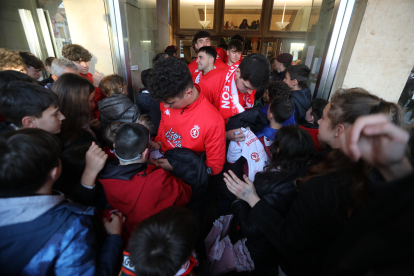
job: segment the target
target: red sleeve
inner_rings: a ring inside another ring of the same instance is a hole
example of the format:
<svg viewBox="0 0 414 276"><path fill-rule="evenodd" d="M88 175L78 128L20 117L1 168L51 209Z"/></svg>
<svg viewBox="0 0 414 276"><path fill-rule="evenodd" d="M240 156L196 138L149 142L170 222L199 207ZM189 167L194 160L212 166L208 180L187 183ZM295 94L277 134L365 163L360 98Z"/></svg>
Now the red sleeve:
<svg viewBox="0 0 414 276"><path fill-rule="evenodd" d="M164 115L164 110L163 103L160 103L161 116L161 120L159 125L158 132L157 136L154 139L155 142L159 142L161 141L164 134Z"/></svg>
<svg viewBox="0 0 414 276"><path fill-rule="evenodd" d="M162 207L165 208L175 205L176 206L184 206L188 204L192 196L192 190L190 186L186 184L180 179L167 172L164 171L165 177L162 194L161 196L162 202ZM159 169L156 171L163 170L163 169Z"/></svg>
<svg viewBox="0 0 414 276"><path fill-rule="evenodd" d="M220 122L217 123L215 127L210 128L206 136L205 142L206 154L206 162L208 168L209 166L212 170L212 175L216 175L222 171L224 165L226 152L226 143L225 124L223 119L221 118Z"/></svg>
<svg viewBox="0 0 414 276"><path fill-rule="evenodd" d="M100 110L98 108L98 102L102 100L107 97L101 92L101 91L99 87L95 87L94 107L91 111L92 117L95 119L99 119L100 115Z"/></svg>

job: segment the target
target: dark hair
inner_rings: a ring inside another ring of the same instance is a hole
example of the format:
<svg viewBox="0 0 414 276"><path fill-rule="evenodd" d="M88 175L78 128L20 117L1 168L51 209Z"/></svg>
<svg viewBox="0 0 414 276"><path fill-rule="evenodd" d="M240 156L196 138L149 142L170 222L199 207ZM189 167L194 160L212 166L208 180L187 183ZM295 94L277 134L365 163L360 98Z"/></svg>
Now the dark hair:
<svg viewBox="0 0 414 276"><path fill-rule="evenodd" d="M5 71L0 71L0 88L9 83L13 81L21 81L30 83L34 84L38 84L38 82L26 74L17 71L11 70L7 70Z"/></svg>
<svg viewBox="0 0 414 276"><path fill-rule="evenodd" d="M321 117L322 119L323 111L324 109L329 102L330 101L320 98L314 98L316 99L312 100L311 105L312 110L311 114L314 118L314 125L318 126L318 121Z"/></svg>
<svg viewBox="0 0 414 276"><path fill-rule="evenodd" d="M62 56L70 60L78 62L81 60L85 62L89 62L92 58L92 56L87 49L86 50L83 46L76 44L68 44L70 45L65 45L62 49Z"/></svg>
<svg viewBox="0 0 414 276"><path fill-rule="evenodd" d="M273 170L279 170L284 177L294 172L308 164L312 157L314 150L314 146L312 138L306 130L298 128L294 126L285 126L277 131L273 142L270 148L272 156L265 168L265 172Z"/></svg>
<svg viewBox="0 0 414 276"><path fill-rule="evenodd" d="M46 58L45 62L45 66L49 66L50 67L52 63L55 59L58 59L55 57L50 57Z"/></svg>
<svg viewBox="0 0 414 276"><path fill-rule="evenodd" d="M170 57L174 56L175 53L176 55L177 51L178 50L166 50L165 53L166 54Z"/></svg>
<svg viewBox="0 0 414 276"><path fill-rule="evenodd" d="M281 124L292 116L294 109L294 105L292 101L288 98L281 96L275 96L271 102L269 109L270 109L270 113L273 115L274 119L276 122Z"/></svg>
<svg viewBox="0 0 414 276"><path fill-rule="evenodd" d="M41 129L35 129L29 128L16 131L6 132L0 136L0 190L11 192L36 192L44 185L47 178L52 169L59 166L59 157L61 149L61 145L59 140L56 136Z"/></svg>
<svg viewBox="0 0 414 276"><path fill-rule="evenodd" d="M138 122L145 126L149 131L151 136L156 136L157 134L155 130L155 128L153 124L151 119L151 115L147 114L141 114L139 117Z"/></svg>
<svg viewBox="0 0 414 276"><path fill-rule="evenodd" d="M223 48L221 49L227 50L228 46L226 43L223 43L219 45L218 48Z"/></svg>
<svg viewBox="0 0 414 276"><path fill-rule="evenodd" d="M117 131L122 124L124 124L124 122L115 122L105 127L102 133L102 137L103 141L107 147L108 146L111 149L113 149L113 144L114 144Z"/></svg>
<svg viewBox="0 0 414 276"><path fill-rule="evenodd" d="M70 147L62 152L61 157L62 168L62 172L61 176L56 184L54 188L66 194L69 192L70 187L77 183L81 180L83 172L85 168L86 164L86 154L92 144L90 142L86 142L75 146L76 147Z"/></svg>
<svg viewBox="0 0 414 276"><path fill-rule="evenodd" d="M210 46L204 46L200 48L198 52L204 52L208 55L214 58L214 62L216 60L217 54L216 49L214 47Z"/></svg>
<svg viewBox="0 0 414 276"><path fill-rule="evenodd" d="M269 79L270 65L268 59L263 55L254 53L244 57L239 66L240 72L240 77L244 80L250 82L253 87L257 89L264 88L267 84Z"/></svg>
<svg viewBox="0 0 414 276"><path fill-rule="evenodd" d="M37 118L41 118L44 111L52 106L55 107L59 106L59 100L56 94L50 90L42 86L26 82L18 81L14 81L4 86L0 90L0 108L2 115L6 117L9 122L12 123L18 127L23 127L22 119L27 116L33 116Z"/></svg>
<svg viewBox="0 0 414 276"><path fill-rule="evenodd" d="M19 54L22 58L27 67L28 66L30 66L36 69L44 70L45 68L45 67L42 61L30 52L19 52Z"/></svg>
<svg viewBox="0 0 414 276"><path fill-rule="evenodd" d="M191 63L184 57L180 58L178 59L187 65L187 66Z"/></svg>
<svg viewBox="0 0 414 276"><path fill-rule="evenodd" d="M147 88L148 84L148 78L152 69L145 69L147 70L143 70L141 73L141 81L145 88Z"/></svg>
<svg viewBox="0 0 414 276"><path fill-rule="evenodd" d="M268 90L269 98L269 99L271 102L273 98L277 96L282 96L288 98L290 97L291 91L288 85L282 81L274 81L269 83L266 89Z"/></svg>
<svg viewBox="0 0 414 276"><path fill-rule="evenodd" d="M134 266L136 275L147 275L168 276L175 275L190 257L195 246L195 242L198 231L198 227L196 218L192 212L184 207L171 206L144 220L136 227L131 236L128 247L131 262Z"/></svg>
<svg viewBox="0 0 414 276"><path fill-rule="evenodd" d="M241 41L237 39L234 39L230 41L227 48L228 50L232 50L234 48L236 52L242 52L243 48L243 45Z"/></svg>
<svg viewBox="0 0 414 276"><path fill-rule="evenodd" d="M67 118L62 122L61 131L59 135L67 146L82 136L85 130L83 128L90 120L91 116L88 101L90 94L94 92L95 88L89 80L76 74L66 73L59 77L57 81L53 85L52 90L59 96L59 104L61 113Z"/></svg>
<svg viewBox="0 0 414 276"><path fill-rule="evenodd" d="M165 53L160 53L156 55L152 61L153 63L154 66L158 61L168 58L168 56L166 57L167 54Z"/></svg>
<svg viewBox="0 0 414 276"><path fill-rule="evenodd" d="M148 90L153 99L161 102L173 98L177 97L181 98L186 90L193 85L193 83L191 75L187 65L178 59L173 57L167 59L161 60L155 64L154 68L151 72L149 79L149 85Z"/></svg>
<svg viewBox="0 0 414 276"><path fill-rule="evenodd" d="M240 35L237 34L235 35L232 37L231 36L231 40L237 39L238 40L242 42L243 44L245 41L245 39Z"/></svg>
<svg viewBox="0 0 414 276"><path fill-rule="evenodd" d="M197 43L198 39L203 38L207 38L205 37L209 38L211 37L210 33L206 31L200 31L196 33L194 37L194 42Z"/></svg>
<svg viewBox="0 0 414 276"><path fill-rule="evenodd" d="M302 88L302 87L306 87L310 72L310 71L309 67L303 64L298 64L300 65L296 65L288 66L286 70L288 71L290 75L290 79L292 80L296 79L298 82L298 86Z"/></svg>
<svg viewBox="0 0 414 276"><path fill-rule="evenodd" d="M149 133L148 129L144 126L140 124L134 123L125 123L119 127L116 133L115 142L115 151L118 156L123 159L131 159L136 157L144 151L148 147L149 143Z"/></svg>

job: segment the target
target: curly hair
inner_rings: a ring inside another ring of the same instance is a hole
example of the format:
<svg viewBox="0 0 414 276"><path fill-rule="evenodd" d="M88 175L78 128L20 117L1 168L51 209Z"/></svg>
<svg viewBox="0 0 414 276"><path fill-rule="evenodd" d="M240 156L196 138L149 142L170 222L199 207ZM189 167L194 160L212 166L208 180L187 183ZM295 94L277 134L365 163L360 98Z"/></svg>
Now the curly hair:
<svg viewBox="0 0 414 276"><path fill-rule="evenodd" d="M125 82L123 77L117 74L111 74L113 75L106 76L102 79L99 86L102 92L108 97L110 97L116 94L120 94L120 89L125 86Z"/></svg>
<svg viewBox="0 0 414 276"><path fill-rule="evenodd" d="M149 78L149 85L148 90L152 98L157 101L162 102L167 100L173 98L177 97L182 98L184 93L187 89L193 85L192 78L189 70L187 65L179 59L173 57L169 57L171 58L164 59L157 62L151 72Z"/></svg>
<svg viewBox="0 0 414 276"><path fill-rule="evenodd" d="M92 55L83 46L76 44L71 44L64 46L62 49L62 55L66 58L72 61L83 61L88 62L92 59Z"/></svg>
<svg viewBox="0 0 414 276"><path fill-rule="evenodd" d="M272 101L274 97L279 96L283 96L287 98L289 98L291 93L291 91L288 85L282 81L274 81L269 83L266 89L268 90L269 98L270 102Z"/></svg>
<svg viewBox="0 0 414 276"><path fill-rule="evenodd" d="M9 69L13 69L21 67L26 68L26 65L23 60L21 56L16 52L4 48L0 48L0 71L6 70Z"/></svg>

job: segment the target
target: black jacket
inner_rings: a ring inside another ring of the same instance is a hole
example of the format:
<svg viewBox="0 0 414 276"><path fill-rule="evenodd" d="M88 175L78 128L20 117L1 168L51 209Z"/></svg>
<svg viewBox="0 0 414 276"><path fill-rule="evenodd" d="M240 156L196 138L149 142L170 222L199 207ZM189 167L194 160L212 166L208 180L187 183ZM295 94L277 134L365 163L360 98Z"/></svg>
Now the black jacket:
<svg viewBox="0 0 414 276"><path fill-rule="evenodd" d="M146 89L144 89L137 95L136 104L139 108L141 110L141 114L150 114L150 111L153 104L156 103L153 98L152 98L148 92L148 90L145 94Z"/></svg>
<svg viewBox="0 0 414 276"><path fill-rule="evenodd" d="M295 107L295 119L297 124L300 124L305 117L306 113L311 106L311 92L309 88L305 88L301 90L296 90L291 92L290 98L293 102Z"/></svg>
<svg viewBox="0 0 414 276"><path fill-rule="evenodd" d="M260 108L256 107L252 107L254 108L247 109L243 112L236 115L230 118L225 127L225 130L228 131L234 129L238 129L238 128L250 126L251 130L255 132L262 130L267 123L268 123L267 116L260 111Z"/></svg>
<svg viewBox="0 0 414 276"><path fill-rule="evenodd" d="M49 83L53 84L54 82L54 78L53 80L51 73L48 78L44 79L43 80L39 82L42 86L44 86Z"/></svg>
<svg viewBox="0 0 414 276"><path fill-rule="evenodd" d="M275 71L270 74L270 82L277 81L283 81L285 78L286 74L286 70L281 72L280 73L275 70Z"/></svg>
<svg viewBox="0 0 414 276"><path fill-rule="evenodd" d="M122 94L117 94L106 98L98 102L98 106L101 113L100 118L102 124L102 128L114 122L136 122L138 119L141 112L139 108L126 96Z"/></svg>

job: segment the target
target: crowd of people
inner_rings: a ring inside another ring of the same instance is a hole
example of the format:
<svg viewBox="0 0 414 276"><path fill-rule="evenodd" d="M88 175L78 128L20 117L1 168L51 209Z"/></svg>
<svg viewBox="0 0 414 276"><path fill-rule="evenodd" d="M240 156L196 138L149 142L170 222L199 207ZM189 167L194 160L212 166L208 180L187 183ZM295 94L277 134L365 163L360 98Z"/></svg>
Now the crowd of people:
<svg viewBox="0 0 414 276"><path fill-rule="evenodd" d="M304 64L292 65L292 55L284 52L271 60L260 54L242 55L243 41L235 38L222 48L212 47L209 32L199 31L192 41L198 57L189 64L177 58L177 48L172 45L154 58L154 66L141 72L142 89L136 97L132 97L122 76L114 74L103 77L89 73L90 52L81 45L72 44L62 47L62 58L49 57L43 62L31 53L0 49L0 234L1 275L231 275L237 272L252 275L373 275L412 274L414 201L412 154L414 141L412 129L404 125L401 108L396 103L388 102L361 88L339 89L329 100L313 97L307 85L310 69ZM250 264L242 270L234 251L226 251L218 245L225 232L213 233L224 218L229 218L226 228L231 241L242 247L244 261ZM212 236L215 246L209 251L208 243ZM42 80L44 69L51 74Z"/></svg>

